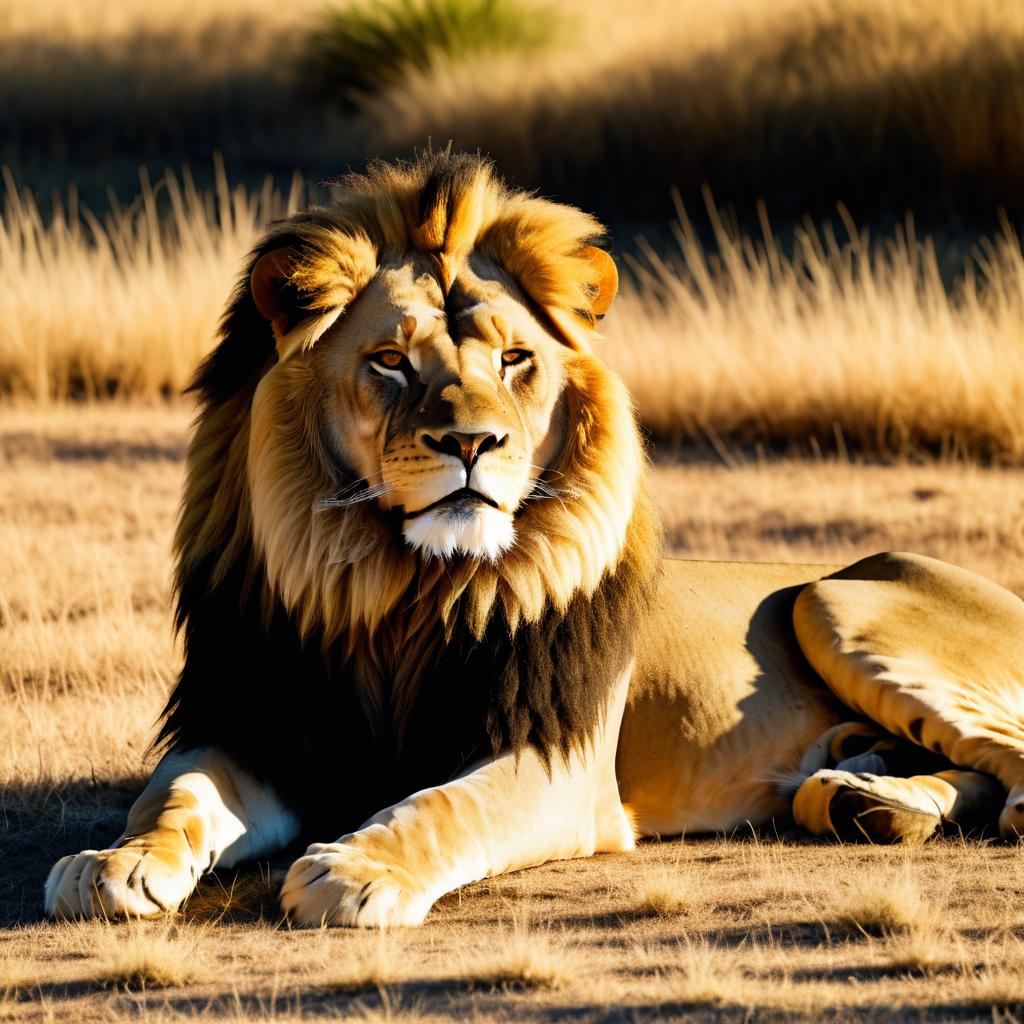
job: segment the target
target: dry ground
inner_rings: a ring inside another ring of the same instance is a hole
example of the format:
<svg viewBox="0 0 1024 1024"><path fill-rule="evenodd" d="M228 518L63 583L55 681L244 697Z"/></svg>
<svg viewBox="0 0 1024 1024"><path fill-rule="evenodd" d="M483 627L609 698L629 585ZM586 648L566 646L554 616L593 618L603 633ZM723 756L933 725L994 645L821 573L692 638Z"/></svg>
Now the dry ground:
<svg viewBox="0 0 1024 1024"><path fill-rule="evenodd" d="M286 931L278 918L266 869L210 881L180 921L168 926L50 926L39 923L41 882L54 856L112 839L143 773L144 748L177 663L168 610L169 547L189 414L184 408L89 408L0 409L0 680L5 708L0 727L0 1019L103 1020L351 1015L359 1019L635 1020L639 1019L1024 1020L1024 855L1009 847L945 841L910 853L805 842L793 833L648 844L635 855L553 865L468 887L444 900L421 931L384 936ZM757 461L723 451L724 460L657 456L657 484L674 551L695 557L845 560L886 547L910 547L968 564L1024 594L1024 469L982 469L971 464L863 466L836 461Z"/></svg>

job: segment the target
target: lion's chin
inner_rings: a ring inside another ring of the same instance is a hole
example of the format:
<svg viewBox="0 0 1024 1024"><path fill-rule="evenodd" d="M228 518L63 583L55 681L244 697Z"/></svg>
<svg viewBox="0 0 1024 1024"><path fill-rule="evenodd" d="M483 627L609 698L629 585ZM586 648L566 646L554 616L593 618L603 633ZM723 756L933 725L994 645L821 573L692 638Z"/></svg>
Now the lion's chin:
<svg viewBox="0 0 1024 1024"><path fill-rule="evenodd" d="M512 515L482 503L475 503L470 506L460 503L452 506L443 505L406 520L403 527L403 537L414 549L425 554L444 558L457 554L493 561L510 548L515 540L515 528Z"/></svg>

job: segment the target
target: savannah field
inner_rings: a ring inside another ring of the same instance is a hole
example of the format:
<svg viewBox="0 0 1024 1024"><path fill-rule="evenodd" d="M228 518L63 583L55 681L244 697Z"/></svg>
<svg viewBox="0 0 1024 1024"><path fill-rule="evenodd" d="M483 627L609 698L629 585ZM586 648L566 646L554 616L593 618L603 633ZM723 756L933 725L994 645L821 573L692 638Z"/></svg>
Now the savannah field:
<svg viewBox="0 0 1024 1024"><path fill-rule="evenodd" d="M340 30L319 1L0 2L0 277L0 932L0 1020L105 1021L154 1020L795 1021L1024 1021L1024 853L989 838L949 837L912 849L811 842L789 827L646 843L633 854L561 863L474 884L443 898L420 930L379 934L289 930L275 906L284 862L209 877L181 914L163 923L49 925L41 920L41 883L56 856L112 841L152 762L146 746L181 659L170 616L170 547L192 411L182 388L215 339L218 316L245 254L265 222L331 190L325 179L376 156L408 156L431 141L490 153L514 181L594 210L609 224L624 287L604 326L600 353L627 379L647 434L671 554L696 558L839 562L886 549L911 549L966 565L1024 596L1024 11L1015 0L724 0L719 5L651 0L635 18L608 0L540 4L412 0L384 22L347 1ZM412 15L442 8L462 27L445 31Z"/></svg>

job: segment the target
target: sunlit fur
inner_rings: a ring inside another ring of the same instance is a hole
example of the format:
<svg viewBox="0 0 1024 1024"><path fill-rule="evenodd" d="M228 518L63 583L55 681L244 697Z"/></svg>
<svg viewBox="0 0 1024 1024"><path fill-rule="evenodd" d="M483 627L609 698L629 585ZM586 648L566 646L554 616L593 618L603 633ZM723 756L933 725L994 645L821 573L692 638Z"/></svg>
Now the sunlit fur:
<svg viewBox="0 0 1024 1024"><path fill-rule="evenodd" d="M420 250L437 263L441 279L456 278L473 251L498 264L539 309L559 307L585 328L597 320L587 312L596 288L593 266L577 254L602 229L581 211L509 191L495 180L486 161L464 160L437 185L440 157L401 167L380 165L365 176L343 181L335 206L298 215L274 229L251 259L287 243L299 253L290 279L302 295L303 321L277 340L278 357L266 359L233 395L213 396L208 386L188 460L188 477L177 539L179 586L188 587L196 568L215 562L207 585L213 585L243 560L268 609L279 599L293 614L303 635L317 631L327 644L340 640L359 667L357 672L368 708L383 715L385 685L392 718L399 722L412 704L426 656L461 622L480 636L497 608L513 629L594 590L623 560L632 563L641 582L656 573L661 531L647 493L645 461L629 396L619 379L571 337L564 343L562 403L566 422L564 442L547 467L557 482L557 499L524 502L506 533L489 533L490 558L426 558L415 549L415 530L403 538L375 501L340 507L323 503L338 491L337 471L324 444L322 385L315 359L303 355L314 333L307 325L335 319L382 267ZM225 348L241 320L249 324L245 279L225 322Z"/></svg>
<svg viewBox="0 0 1024 1024"><path fill-rule="evenodd" d="M486 506L475 509L470 517L459 510L440 509L431 511L405 525L403 535L412 548L419 552L444 558L456 554L479 555L491 561L496 560L514 544L516 535L514 524L510 517Z"/></svg>

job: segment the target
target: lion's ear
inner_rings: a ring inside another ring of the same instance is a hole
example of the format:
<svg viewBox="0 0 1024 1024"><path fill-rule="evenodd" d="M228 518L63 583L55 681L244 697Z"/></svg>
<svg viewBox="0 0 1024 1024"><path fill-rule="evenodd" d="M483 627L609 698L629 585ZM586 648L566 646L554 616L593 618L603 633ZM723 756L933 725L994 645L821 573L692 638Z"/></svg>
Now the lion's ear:
<svg viewBox="0 0 1024 1024"><path fill-rule="evenodd" d="M295 265L295 256L291 247L284 247L267 252L255 262L250 277L250 290L257 309L271 324L278 346L294 324L298 310L298 298L296 290L290 283L290 277Z"/></svg>
<svg viewBox="0 0 1024 1024"><path fill-rule="evenodd" d="M299 262L296 250L289 246L267 252L256 261L250 276L250 289L256 309L271 323L280 362L297 350L311 347L339 316L345 304L351 296L347 288L339 288L341 294L330 296L334 301L322 308L309 308L302 302L303 294L293 281ZM352 283L339 272L338 277L347 283Z"/></svg>
<svg viewBox="0 0 1024 1024"><path fill-rule="evenodd" d="M618 288L618 273L614 261L608 252L594 246L586 246L576 255L589 263L595 276L594 291L586 308L578 310L568 310L554 306L547 306L546 311L565 343L579 351L591 351L590 340L594 331L612 303Z"/></svg>
<svg viewBox="0 0 1024 1024"><path fill-rule="evenodd" d="M604 316L616 296L618 288L618 272L614 261L609 253L594 246L587 246L579 254L587 260L596 272L597 278L597 291L591 302L589 312L594 319L598 320Z"/></svg>

